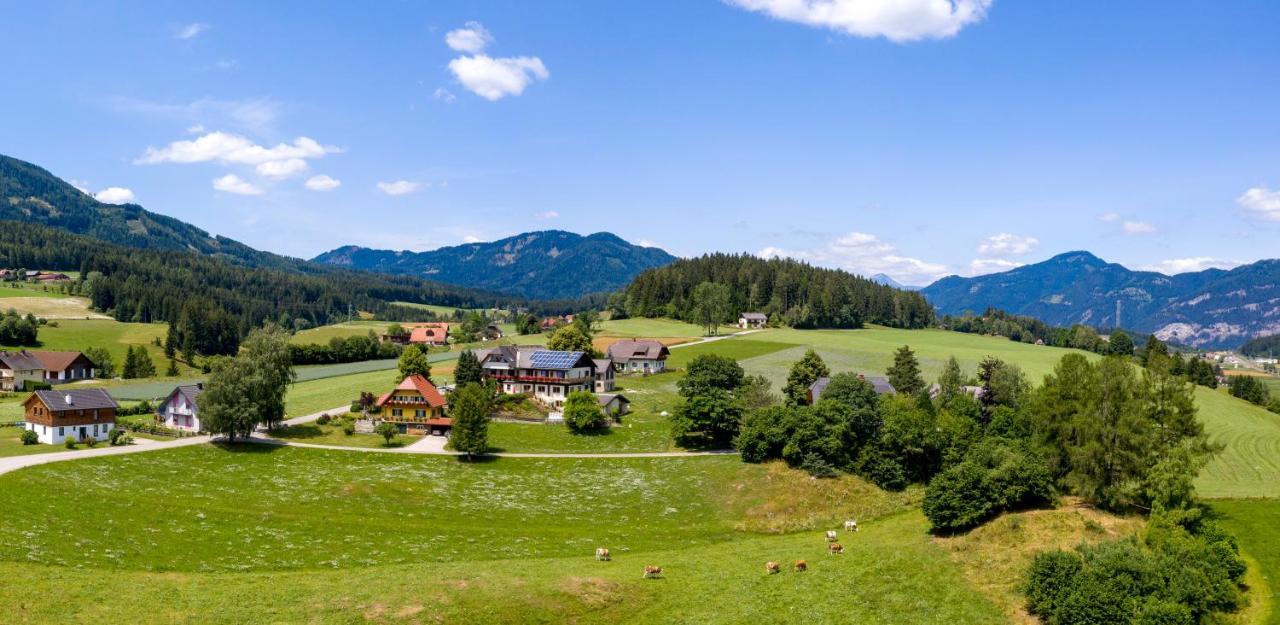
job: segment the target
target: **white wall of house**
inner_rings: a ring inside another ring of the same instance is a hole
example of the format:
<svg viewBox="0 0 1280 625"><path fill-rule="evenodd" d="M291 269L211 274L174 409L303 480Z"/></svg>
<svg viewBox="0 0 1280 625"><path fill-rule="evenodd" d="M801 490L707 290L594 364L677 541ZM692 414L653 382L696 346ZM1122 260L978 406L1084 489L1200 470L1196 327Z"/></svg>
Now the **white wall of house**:
<svg viewBox="0 0 1280 625"><path fill-rule="evenodd" d="M657 359L636 359L634 358L627 361L624 365L624 369L628 372L643 372L647 370L651 373L656 373L665 371L665 360Z"/></svg>
<svg viewBox="0 0 1280 625"><path fill-rule="evenodd" d="M177 393L167 402L162 404L158 412L163 418L164 426L176 429L195 432L201 431L201 424L195 407L191 405L181 393Z"/></svg>
<svg viewBox="0 0 1280 625"><path fill-rule="evenodd" d="M83 427L86 435L100 441L108 440L111 430L116 426L112 423L101 423L78 426L48 426L27 422L25 428L36 432L41 443L58 445L64 443L67 437L77 441L81 439L80 432Z"/></svg>
<svg viewBox="0 0 1280 625"><path fill-rule="evenodd" d="M9 391L22 391L27 380L34 382L39 383L44 381L45 374L44 370L38 369L18 369L14 370L5 370L0 375L0 390Z"/></svg>
<svg viewBox="0 0 1280 625"><path fill-rule="evenodd" d="M45 377L45 381L53 383L78 380L91 379L95 377L96 370L92 368L72 368L62 371L47 371Z"/></svg>

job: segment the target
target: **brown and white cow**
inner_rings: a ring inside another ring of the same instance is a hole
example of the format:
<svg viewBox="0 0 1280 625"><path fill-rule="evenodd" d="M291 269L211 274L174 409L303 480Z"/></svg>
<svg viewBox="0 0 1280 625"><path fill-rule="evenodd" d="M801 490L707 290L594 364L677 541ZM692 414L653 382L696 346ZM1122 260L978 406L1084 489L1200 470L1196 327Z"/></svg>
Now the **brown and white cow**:
<svg viewBox="0 0 1280 625"><path fill-rule="evenodd" d="M827 542L836 542L838 539L837 532L833 530L828 530L825 534Z"/></svg>
<svg viewBox="0 0 1280 625"><path fill-rule="evenodd" d="M796 560L794 564L794 568L795 572L802 572L807 571L807 562L804 560Z"/></svg>
<svg viewBox="0 0 1280 625"><path fill-rule="evenodd" d="M609 549L602 547L600 547L595 550L595 556L596 560L601 561L609 561L611 558Z"/></svg>
<svg viewBox="0 0 1280 625"><path fill-rule="evenodd" d="M766 563L766 574L775 574L780 572L780 564L774 561L770 561Z"/></svg>
<svg viewBox="0 0 1280 625"><path fill-rule="evenodd" d="M662 573L662 568L658 566L650 565L646 565L644 568L644 573L643 578L647 579L656 578L660 577Z"/></svg>
<svg viewBox="0 0 1280 625"><path fill-rule="evenodd" d="M832 543L828 545L828 554L832 555L839 554L843 554L843 546L838 543Z"/></svg>

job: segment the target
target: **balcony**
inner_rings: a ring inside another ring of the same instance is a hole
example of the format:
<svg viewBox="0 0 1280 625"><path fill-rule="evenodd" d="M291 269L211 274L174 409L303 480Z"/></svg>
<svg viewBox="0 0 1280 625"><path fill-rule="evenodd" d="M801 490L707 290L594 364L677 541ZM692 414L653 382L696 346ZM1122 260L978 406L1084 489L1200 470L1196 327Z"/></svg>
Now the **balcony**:
<svg viewBox="0 0 1280 625"><path fill-rule="evenodd" d="M589 375L574 377L551 377L530 375L512 374L495 374L486 372L486 377L499 381L510 381L543 384L574 384L591 383L594 379Z"/></svg>

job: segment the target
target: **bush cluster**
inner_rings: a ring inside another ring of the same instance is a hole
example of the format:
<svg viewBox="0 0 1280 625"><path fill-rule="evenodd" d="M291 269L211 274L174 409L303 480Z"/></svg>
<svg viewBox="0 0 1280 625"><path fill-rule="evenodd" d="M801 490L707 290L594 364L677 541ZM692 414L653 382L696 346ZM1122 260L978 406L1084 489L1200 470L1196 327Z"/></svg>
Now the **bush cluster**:
<svg viewBox="0 0 1280 625"><path fill-rule="evenodd" d="M1212 613L1233 611L1241 605L1240 583L1246 569L1235 541L1215 524L1194 517L1177 519L1175 514L1154 514L1143 537L1078 546L1074 551L1048 551L1036 555L1024 586L1030 612L1055 625L1079 625L1109 623L1133 623L1141 625L1193 625L1203 622Z"/></svg>

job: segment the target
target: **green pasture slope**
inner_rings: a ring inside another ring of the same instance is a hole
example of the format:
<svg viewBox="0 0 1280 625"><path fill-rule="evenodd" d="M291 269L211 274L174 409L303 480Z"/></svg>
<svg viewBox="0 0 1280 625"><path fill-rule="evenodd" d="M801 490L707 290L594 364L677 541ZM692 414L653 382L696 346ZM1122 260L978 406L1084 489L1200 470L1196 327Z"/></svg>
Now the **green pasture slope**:
<svg viewBox="0 0 1280 625"><path fill-rule="evenodd" d="M886 495L847 479L823 483L841 496L795 513L768 508L796 491L765 466L744 465L732 457L635 459L507 459L469 465L450 458L293 449L197 447L40 466L0 476L0 578L25 581L0 586L7 622L247 623L695 623L990 623L1002 619L998 607L966 583L958 567L929 536L911 495ZM848 515L858 514L864 531L846 538L847 554L827 557L821 531ZM808 572L766 575L763 562L808 560ZM56 601L33 597L29 589L58 585ZM767 531L780 515L795 520L788 534ZM662 579L641 579L646 564L663 566ZM602 544L613 552L612 562L597 562L591 554ZM93 505L83 505L83 483L95 483Z"/></svg>

